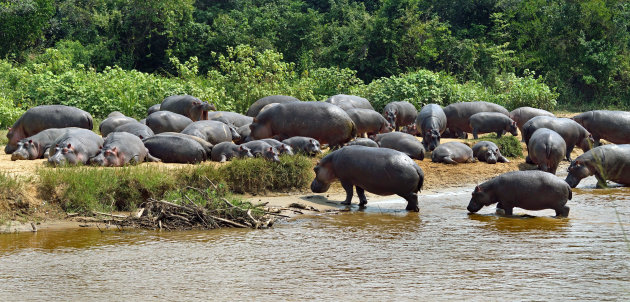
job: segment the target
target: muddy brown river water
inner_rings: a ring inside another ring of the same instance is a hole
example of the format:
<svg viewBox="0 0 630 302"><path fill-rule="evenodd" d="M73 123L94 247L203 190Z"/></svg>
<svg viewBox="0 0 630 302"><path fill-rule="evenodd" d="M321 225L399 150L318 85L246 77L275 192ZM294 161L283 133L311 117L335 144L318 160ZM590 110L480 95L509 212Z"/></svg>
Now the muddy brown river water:
<svg viewBox="0 0 630 302"><path fill-rule="evenodd" d="M515 209L516 218L494 216L494 209L486 207L479 214L469 215L465 209L473 187L421 196L420 213L408 213L402 210L406 203L400 199L372 201L364 212L353 208L349 213L303 217L280 223L268 230L226 230L194 232L118 231L80 230L9 234L0 235L0 301L139 301L151 300L174 301L189 300L236 301L310 300L327 301L408 301L422 298L428 301L474 300L493 301L528 300L630 301L630 246L622 231L630 232L630 188L594 190L592 178L574 191L569 218L556 219L552 210L532 212Z"/></svg>

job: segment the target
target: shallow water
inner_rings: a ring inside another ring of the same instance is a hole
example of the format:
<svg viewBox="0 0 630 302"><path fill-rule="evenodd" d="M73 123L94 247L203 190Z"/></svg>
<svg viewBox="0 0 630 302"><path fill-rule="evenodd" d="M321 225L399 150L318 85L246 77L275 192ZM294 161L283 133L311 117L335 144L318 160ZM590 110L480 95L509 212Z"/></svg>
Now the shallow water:
<svg viewBox="0 0 630 302"><path fill-rule="evenodd" d="M630 188L592 190L594 181L590 180L574 191L569 218L556 219L552 210L533 212L515 209L515 214L536 216L500 217L493 214L493 208L485 207L479 214L469 215L465 209L473 188L447 193L421 195L420 213L406 213L404 200L395 199L369 203L366 211L357 211L355 206L350 213L305 217L278 224L270 230L223 230L198 232L110 231L86 230L56 231L0 235L0 301L47 300L83 301L122 300L302 300L311 299L333 301L359 300L363 301L448 300L567 300L626 301L630 300L630 248L621 227L630 233Z"/></svg>

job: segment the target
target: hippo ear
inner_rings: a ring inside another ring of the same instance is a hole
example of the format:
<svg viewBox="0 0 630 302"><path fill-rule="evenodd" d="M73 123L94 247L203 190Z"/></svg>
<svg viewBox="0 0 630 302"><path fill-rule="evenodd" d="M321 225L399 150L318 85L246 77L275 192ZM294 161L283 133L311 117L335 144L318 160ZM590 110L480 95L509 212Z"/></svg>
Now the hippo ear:
<svg viewBox="0 0 630 302"><path fill-rule="evenodd" d="M68 147L69 149L73 147L72 146L70 143L67 145L67 149Z"/></svg>
<svg viewBox="0 0 630 302"><path fill-rule="evenodd" d="M474 193L475 192L481 192L482 190L480 186L476 186Z"/></svg>
<svg viewBox="0 0 630 302"><path fill-rule="evenodd" d="M253 119L253 123L256 123L257 122L257 118L255 116Z"/></svg>
<svg viewBox="0 0 630 302"><path fill-rule="evenodd" d="M243 150L243 146L239 146L239 149L237 150L242 151Z"/></svg>
<svg viewBox="0 0 630 302"><path fill-rule="evenodd" d="M29 140L28 143L30 144L34 141L31 140Z"/></svg>
<svg viewBox="0 0 630 302"><path fill-rule="evenodd" d="M273 151L273 147L269 147L268 151L271 152Z"/></svg>
<svg viewBox="0 0 630 302"><path fill-rule="evenodd" d="M114 147L110 150L113 152L117 152L117 147Z"/></svg>
<svg viewBox="0 0 630 302"><path fill-rule="evenodd" d="M193 103L192 104L196 106L201 104L197 101L193 101Z"/></svg>
<svg viewBox="0 0 630 302"><path fill-rule="evenodd" d="M140 134L139 137L142 141L143 137L142 134L141 136Z"/></svg>

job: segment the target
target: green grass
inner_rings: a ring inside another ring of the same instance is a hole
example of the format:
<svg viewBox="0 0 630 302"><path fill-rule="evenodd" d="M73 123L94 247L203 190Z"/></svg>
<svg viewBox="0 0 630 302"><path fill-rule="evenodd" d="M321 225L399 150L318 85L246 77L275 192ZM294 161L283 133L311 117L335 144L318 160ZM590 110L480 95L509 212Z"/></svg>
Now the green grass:
<svg viewBox="0 0 630 302"><path fill-rule="evenodd" d="M505 135L500 138L497 138L496 134L485 136L478 139L473 139L469 141L475 142L482 141L490 141L496 144L501 152L503 156L514 158L523 158L523 151L522 146L518 138L511 135Z"/></svg>

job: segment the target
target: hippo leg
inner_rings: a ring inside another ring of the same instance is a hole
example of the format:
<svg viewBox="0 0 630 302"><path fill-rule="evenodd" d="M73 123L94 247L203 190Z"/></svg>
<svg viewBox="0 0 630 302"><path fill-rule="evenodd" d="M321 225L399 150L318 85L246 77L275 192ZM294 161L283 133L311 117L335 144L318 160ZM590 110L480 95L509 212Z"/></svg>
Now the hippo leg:
<svg viewBox="0 0 630 302"><path fill-rule="evenodd" d="M418 201L418 197L417 193L412 192L412 193L405 194L403 195L398 195L404 198L408 203L406 207L407 212L408 211L419 212Z"/></svg>
<svg viewBox="0 0 630 302"><path fill-rule="evenodd" d="M50 148L48 148L44 151L43 155L43 158L48 159L49 156Z"/></svg>
<svg viewBox="0 0 630 302"><path fill-rule="evenodd" d="M503 207L504 213L504 215L508 216L512 216L513 214L513 207Z"/></svg>
<svg viewBox="0 0 630 302"><path fill-rule="evenodd" d="M601 138L595 135L593 135L594 144L593 147L596 147L601 145L600 139Z"/></svg>
<svg viewBox="0 0 630 302"><path fill-rule="evenodd" d="M595 173L594 177L595 176L597 180L596 188L605 189L603 188L608 188L606 181L599 173Z"/></svg>
<svg viewBox="0 0 630 302"><path fill-rule="evenodd" d="M555 209L556 215L558 217L568 217L569 212L570 208L566 206L563 206L563 207L559 209Z"/></svg>
<svg viewBox="0 0 630 302"><path fill-rule="evenodd" d="M575 146L567 146L566 153L566 160L570 162L572 161L571 157L571 153L574 147Z"/></svg>
<svg viewBox="0 0 630 302"><path fill-rule="evenodd" d="M496 133L497 134L497 138L501 138L502 136L505 132L506 131L502 130Z"/></svg>
<svg viewBox="0 0 630 302"><path fill-rule="evenodd" d="M505 208L504 210L503 206L501 202L498 202L496 206L495 213L497 215L505 215Z"/></svg>
<svg viewBox="0 0 630 302"><path fill-rule="evenodd" d="M443 160L443 162L450 164L457 164L457 162L453 160L450 156L446 157L445 157L441 160Z"/></svg>
<svg viewBox="0 0 630 302"><path fill-rule="evenodd" d="M364 192L364 189L360 187L356 186L356 191L360 201L359 206L361 208L365 208L365 206L367 203L367 199Z"/></svg>
<svg viewBox="0 0 630 302"><path fill-rule="evenodd" d="M473 130L473 137L474 139L478 139L478 131L475 127Z"/></svg>
<svg viewBox="0 0 630 302"><path fill-rule="evenodd" d="M227 161L227 159L226 155L221 155L220 158L220 160L218 161L222 163Z"/></svg>
<svg viewBox="0 0 630 302"><path fill-rule="evenodd" d="M161 162L161 159L155 157L148 153L147 154L145 158L145 161L150 162Z"/></svg>
<svg viewBox="0 0 630 302"><path fill-rule="evenodd" d="M529 155L527 156L526 157L525 162L528 164L535 164L531 159Z"/></svg>
<svg viewBox="0 0 630 302"><path fill-rule="evenodd" d="M345 205L350 205L353 195L353 184L350 182L342 181L341 184L344 189L346 192L346 199L340 204Z"/></svg>
<svg viewBox="0 0 630 302"><path fill-rule="evenodd" d="M510 162L507 158L503 156L499 156L498 158L498 162L504 163L508 163Z"/></svg>

